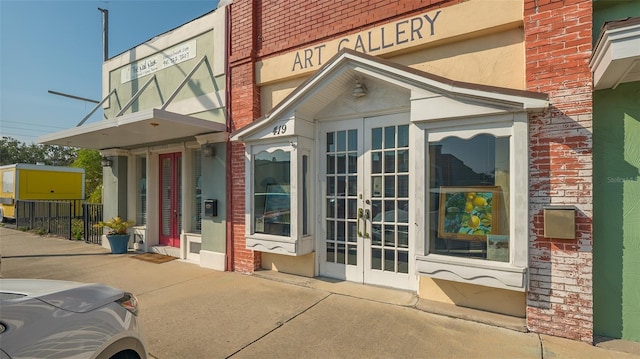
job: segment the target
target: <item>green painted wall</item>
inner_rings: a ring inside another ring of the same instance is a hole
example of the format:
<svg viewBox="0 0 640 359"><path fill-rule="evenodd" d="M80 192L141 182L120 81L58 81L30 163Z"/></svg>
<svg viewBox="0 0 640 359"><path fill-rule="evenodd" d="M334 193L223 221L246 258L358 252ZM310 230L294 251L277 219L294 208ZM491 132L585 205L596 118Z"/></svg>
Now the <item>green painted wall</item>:
<svg viewBox="0 0 640 359"><path fill-rule="evenodd" d="M154 74L157 78L147 86L136 101L128 109L125 114L137 112L148 108L159 107L166 102L184 79L193 69L203 56L207 56L207 62L201 64L184 87L177 94L172 103L220 91L224 91L225 87L226 76L222 75L215 77L213 73L214 49L214 35L212 30L197 36L192 39L181 42L182 44L195 41L197 53L194 58L174 65L150 74L122 83L121 76L123 69L128 68L130 64L121 67L109 73L109 88L117 90L117 96L110 96L110 108L103 110L107 118L113 118L142 87L143 87ZM209 114L205 113L189 114L201 118L217 121L225 122L223 117L216 113ZM136 64L155 55L155 54L138 60ZM180 43L171 45L169 49L177 47ZM220 112L218 109L210 112Z"/></svg>
<svg viewBox="0 0 640 359"><path fill-rule="evenodd" d="M640 16L640 6L637 0L594 0L593 5L593 43L595 44L599 37L602 28L605 22L610 21L624 19L628 17Z"/></svg>
<svg viewBox="0 0 640 359"><path fill-rule="evenodd" d="M594 334L634 341L640 341L640 82L620 84L616 89L603 90L594 92L593 149L594 169L594 218L593 227L594 233L593 264L594 312Z"/></svg>
<svg viewBox="0 0 640 359"><path fill-rule="evenodd" d="M640 83L622 84L615 89L596 91L593 98L594 202L593 230L594 234L593 265L594 315L594 334L609 337L635 341L640 341L640 133ZM637 0L594 0L593 5L593 44L597 42L604 22L640 16L640 9Z"/></svg>
<svg viewBox="0 0 640 359"><path fill-rule="evenodd" d="M226 245L226 151L226 143L216 143L215 146L216 155L212 157L202 157L202 164L203 186L202 199L218 199L218 216L213 218L202 217L202 249L214 252L225 253Z"/></svg>

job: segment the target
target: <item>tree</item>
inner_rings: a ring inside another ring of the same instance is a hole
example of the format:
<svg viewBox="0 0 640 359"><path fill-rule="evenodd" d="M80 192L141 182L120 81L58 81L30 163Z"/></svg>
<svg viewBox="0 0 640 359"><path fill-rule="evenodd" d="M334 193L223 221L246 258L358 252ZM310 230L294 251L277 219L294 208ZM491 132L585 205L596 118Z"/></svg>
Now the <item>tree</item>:
<svg viewBox="0 0 640 359"><path fill-rule="evenodd" d="M18 141L12 138L8 137L2 137L0 140L0 165L5 165L12 164L20 162L19 157L23 151L22 152L20 148L22 144Z"/></svg>
<svg viewBox="0 0 640 359"><path fill-rule="evenodd" d="M77 148L54 145L48 145L32 144L28 145L10 137L2 137L0 140L0 165L5 165L21 163L32 164L42 163L46 165L68 166L77 158Z"/></svg>
<svg viewBox="0 0 640 359"><path fill-rule="evenodd" d="M85 170L85 201L92 203L102 203L101 193L102 194L103 175L101 163L101 156L98 150L82 149L77 150L77 158L71 165L71 167L82 168Z"/></svg>

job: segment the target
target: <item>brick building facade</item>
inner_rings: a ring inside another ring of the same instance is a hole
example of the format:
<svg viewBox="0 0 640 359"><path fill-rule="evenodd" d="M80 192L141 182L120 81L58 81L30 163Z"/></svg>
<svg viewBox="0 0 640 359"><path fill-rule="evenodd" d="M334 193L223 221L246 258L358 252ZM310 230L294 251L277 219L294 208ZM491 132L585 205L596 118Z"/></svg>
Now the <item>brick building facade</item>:
<svg viewBox="0 0 640 359"><path fill-rule="evenodd" d="M316 73L335 54L327 52L330 42L356 34L364 35L341 44L355 45L355 50L379 56L438 75L481 85L491 85L548 94L549 107L542 112L530 113L528 117L529 148L528 159L528 267L526 271L526 314L515 314L526 317L527 327L533 331L591 342L593 333L591 273L592 262L591 97L591 74L588 63L591 52L591 1L516 1L521 10L519 24L513 25L513 20L505 20L504 32L513 32L504 41L510 45L516 40L522 48L522 66L525 70L520 78L509 69L501 69L498 59L493 64L494 75L482 76L476 72L459 78L439 65L450 56L453 64L464 56L455 46L465 46L481 54L488 49L483 43L502 32L490 26L483 30L488 35L462 33L394 51L393 47L419 36L439 35L445 12L464 7L465 2L444 0L416 2L391 1L377 2L370 1L350 2L323 1L309 2L286 1L270 2L235 1L230 7L231 43L229 56L231 97L230 111L233 131L241 130L257 119L267 117L280 100L304 87L303 81ZM245 207L247 178L245 159L251 157L240 142L233 142L229 159L231 171L230 226L233 245L232 270L249 273L260 268L276 268L277 255L266 255L248 248ZM558 207L575 206L575 240L545 238L544 208ZM372 35L389 23L396 27L396 42L385 42L384 28L380 45L373 45ZM273 75L261 69L274 68L268 61L283 61L289 53L294 61L282 65L284 76ZM425 49L442 49L442 53L432 57ZM420 284L420 297L433 286ZM408 59L405 53L417 52L418 60ZM504 76L515 78L511 82L493 78ZM486 22L481 13L471 21ZM451 298L454 304L475 307L473 303L458 303ZM417 31L430 28L430 33ZM466 282L458 277L452 281ZM494 310L478 305L479 309ZM479 296L477 302L487 301ZM291 268L281 264L278 268ZM385 45L392 49L385 52Z"/></svg>

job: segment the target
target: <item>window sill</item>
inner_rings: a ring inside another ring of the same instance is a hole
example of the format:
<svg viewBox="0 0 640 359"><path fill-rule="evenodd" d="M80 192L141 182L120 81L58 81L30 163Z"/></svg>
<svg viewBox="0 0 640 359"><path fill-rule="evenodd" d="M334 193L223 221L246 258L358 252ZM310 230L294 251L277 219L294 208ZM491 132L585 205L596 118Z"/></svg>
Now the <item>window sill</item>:
<svg viewBox="0 0 640 359"><path fill-rule="evenodd" d="M525 291L527 287L527 268L515 267L507 263L458 258L432 254L424 256L417 256L416 261L416 266L418 274L428 276L433 278L497 288L520 291Z"/></svg>
<svg viewBox="0 0 640 359"><path fill-rule="evenodd" d="M255 234L246 236L246 248L252 250L263 252L295 256L305 255L314 251L314 241L312 236L307 236L300 238L295 238L280 236L268 235Z"/></svg>

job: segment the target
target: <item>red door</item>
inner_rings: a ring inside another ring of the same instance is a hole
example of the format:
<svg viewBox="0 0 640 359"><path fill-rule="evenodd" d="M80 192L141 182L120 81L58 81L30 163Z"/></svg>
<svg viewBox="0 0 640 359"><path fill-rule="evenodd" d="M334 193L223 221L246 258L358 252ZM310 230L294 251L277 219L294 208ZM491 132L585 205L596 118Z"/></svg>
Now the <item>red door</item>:
<svg viewBox="0 0 640 359"><path fill-rule="evenodd" d="M181 189L181 153L171 153L159 155L160 165L160 236L159 240L160 244L175 247L180 247L181 220L182 216Z"/></svg>

